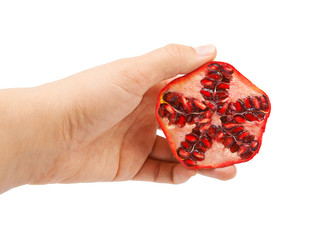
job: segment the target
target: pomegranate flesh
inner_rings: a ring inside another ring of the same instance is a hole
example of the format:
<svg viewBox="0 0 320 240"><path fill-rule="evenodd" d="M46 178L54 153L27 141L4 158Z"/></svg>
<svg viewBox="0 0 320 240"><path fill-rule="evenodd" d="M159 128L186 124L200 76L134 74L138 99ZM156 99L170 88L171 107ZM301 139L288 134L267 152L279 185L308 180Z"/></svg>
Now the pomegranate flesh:
<svg viewBox="0 0 320 240"><path fill-rule="evenodd" d="M253 158L258 152L261 146L262 138L271 108L270 101L267 95L253 84L231 65L223 62L209 62L198 69L182 77L176 79L171 82L162 89L159 96L156 108L156 114L158 122L164 133L174 155L181 163L190 168L217 168L247 161Z"/></svg>

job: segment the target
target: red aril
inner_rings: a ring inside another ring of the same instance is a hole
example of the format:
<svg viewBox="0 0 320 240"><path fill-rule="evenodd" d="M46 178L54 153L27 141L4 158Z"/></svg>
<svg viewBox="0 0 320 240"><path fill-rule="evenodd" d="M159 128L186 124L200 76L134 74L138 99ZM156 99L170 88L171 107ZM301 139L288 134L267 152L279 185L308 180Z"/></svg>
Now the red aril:
<svg viewBox="0 0 320 240"><path fill-rule="evenodd" d="M253 84L232 66L229 64L221 62L209 62L193 72L174 80L162 89L160 93L156 108L156 113L158 121L169 143L171 149L175 157L186 166L192 168L217 168L247 161L253 158L258 152L261 146L262 138L271 108L270 101L267 95Z"/></svg>

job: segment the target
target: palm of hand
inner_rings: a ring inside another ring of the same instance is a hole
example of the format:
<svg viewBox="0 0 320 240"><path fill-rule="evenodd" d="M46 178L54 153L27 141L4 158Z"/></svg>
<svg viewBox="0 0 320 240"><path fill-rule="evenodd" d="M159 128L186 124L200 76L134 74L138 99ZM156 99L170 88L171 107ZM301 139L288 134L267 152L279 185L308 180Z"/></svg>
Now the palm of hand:
<svg viewBox="0 0 320 240"><path fill-rule="evenodd" d="M126 111L126 117L118 122L112 127L107 129L97 128L85 128L88 126L79 127L75 129L73 135L77 135L82 137L72 139L70 150L66 152L59 162L59 169L64 168L63 174L69 177L60 176L63 182L72 182L111 181L121 181L134 179L146 162L147 160L151 161L152 151L156 141L156 132L158 125L154 113L158 93L163 83L152 88L145 94L137 107L127 107L130 103L123 103L119 104L119 108L123 107L120 112ZM92 126L99 126L104 123L97 123L95 119L92 119ZM170 158L169 147L164 154ZM136 100L130 98L126 98L131 102ZM111 116L112 118L117 119L117 116ZM120 90L119 95L124 93Z"/></svg>

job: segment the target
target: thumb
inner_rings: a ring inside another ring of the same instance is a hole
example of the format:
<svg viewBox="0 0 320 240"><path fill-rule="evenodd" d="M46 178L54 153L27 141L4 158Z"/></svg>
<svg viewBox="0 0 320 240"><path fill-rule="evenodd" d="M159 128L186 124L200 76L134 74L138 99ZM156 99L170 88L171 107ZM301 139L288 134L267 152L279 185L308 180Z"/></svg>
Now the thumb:
<svg viewBox="0 0 320 240"><path fill-rule="evenodd" d="M175 76L179 74L185 74L191 72L205 63L215 58L216 54L216 48L212 45L207 45L195 48L187 46L175 44L171 44L153 51L144 55L128 59L126 69L130 69L130 73L125 74L130 76L130 79L127 79L121 83L126 85L122 87L132 86L131 91L134 91L142 96L149 88L161 81Z"/></svg>

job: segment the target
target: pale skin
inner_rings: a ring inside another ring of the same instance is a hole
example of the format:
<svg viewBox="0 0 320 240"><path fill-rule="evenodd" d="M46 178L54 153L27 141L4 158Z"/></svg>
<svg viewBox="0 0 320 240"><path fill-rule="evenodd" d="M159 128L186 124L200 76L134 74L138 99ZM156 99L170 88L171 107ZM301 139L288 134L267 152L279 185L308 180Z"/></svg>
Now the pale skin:
<svg viewBox="0 0 320 240"><path fill-rule="evenodd" d="M194 70L206 62L214 59L216 55L216 50L214 46L210 45L194 48L176 44L163 47L141 56L119 60L93 68L58 81L32 88L22 89L10 89L0 90L0 193L15 187L27 184L70 183L85 182L103 182L135 180L177 184L183 183L198 173L210 177L222 180L227 180L233 178L237 172L235 166L215 169L191 170L181 165L173 155L166 140L155 133L158 127L155 115L155 106L159 91L166 83L179 74L185 74Z"/></svg>

